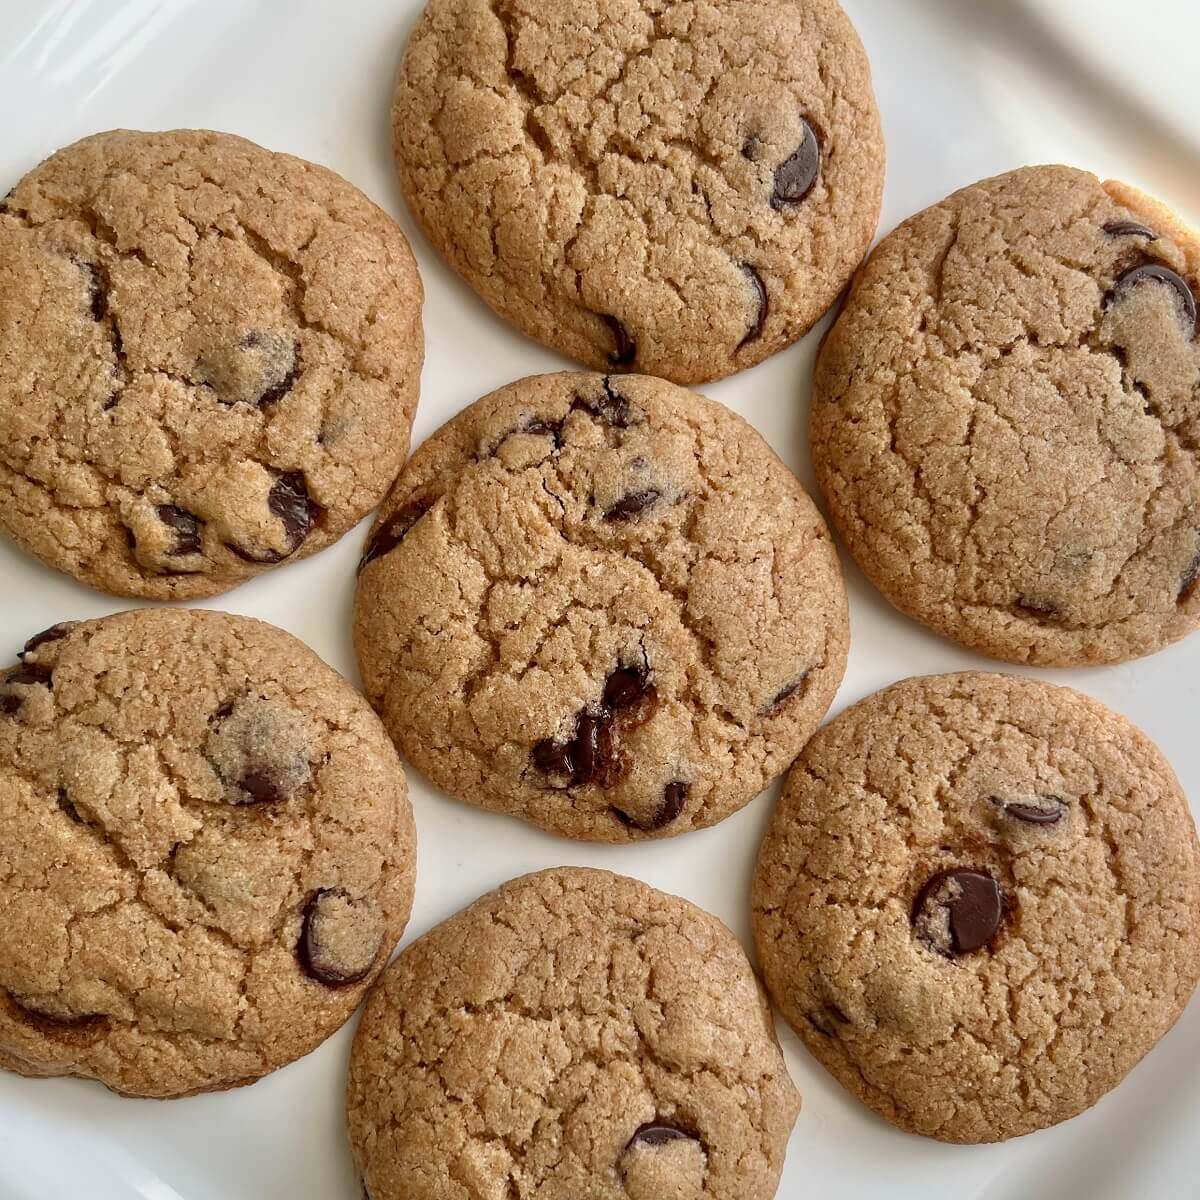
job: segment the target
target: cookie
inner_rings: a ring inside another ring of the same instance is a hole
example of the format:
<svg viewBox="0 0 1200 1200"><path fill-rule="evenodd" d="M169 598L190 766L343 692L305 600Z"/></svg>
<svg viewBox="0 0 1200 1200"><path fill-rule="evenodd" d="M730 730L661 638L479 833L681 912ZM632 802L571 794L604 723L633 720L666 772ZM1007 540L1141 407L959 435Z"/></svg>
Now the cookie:
<svg viewBox="0 0 1200 1200"><path fill-rule="evenodd" d="M753 889L755 937L768 991L816 1058L852 1093L899 1128L951 1142L994 1142L1044 1128L1081 1113L1118 1084L1178 1018L1200 975L1200 852L1190 811L1172 770L1145 735L1093 699L1034 680L972 672L904 681L857 704L816 734L794 767L760 853Z"/></svg>
<svg viewBox="0 0 1200 1200"><path fill-rule="evenodd" d="M293 637L255 620L207 611L148 610L55 627L28 640L19 665L0 674L0 1037L0 1065L27 1076L88 1076L126 1095L170 1097L248 1083L312 1050L349 1018L405 927L413 897L415 838L404 775L379 721L349 685Z"/></svg>
<svg viewBox="0 0 1200 1200"><path fill-rule="evenodd" d="M1188 634L1200 621L1200 347L1196 327L1196 297L1200 292L1200 243L1163 207L1125 186L1064 167L1026 168L971 186L907 221L881 243L862 271L818 361L810 436L818 478L846 544L863 570L897 607L950 638L998 659L1053 665L1111 663L1151 653Z"/></svg>
<svg viewBox="0 0 1200 1200"><path fill-rule="evenodd" d="M217 594L284 561L301 558L332 544L378 503L406 456L422 358L421 285L406 239L389 217L333 172L227 134L198 131L155 133L112 131L76 142L31 171L0 204L0 525L25 551L92 586L117 595L179 600Z"/></svg>
<svg viewBox="0 0 1200 1200"><path fill-rule="evenodd" d="M884 170L883 143L866 55L837 0L765 0L758 4L647 0L430 0L404 53L391 115L399 178L411 209L436 247L495 311L527 334L594 368L637 371L691 384L753 366L801 337L829 308L870 245L878 219Z"/></svg>
<svg viewBox="0 0 1200 1200"><path fill-rule="evenodd" d="M720 921L689 903L632 879L596 870L559 867L510 882L431 931L403 952L371 993L353 1046L347 1095L351 1146L371 1200L457 1200L461 1197L528 1196L551 1200L763 1200L774 1197L799 1103L774 1035L769 1007L739 943Z"/></svg>
<svg viewBox="0 0 1200 1200"><path fill-rule="evenodd" d="M846 602L837 557L822 519L798 482L746 421L710 400L649 377L562 373L518 381L478 401L432 436L415 454L381 508L363 560L356 599L355 637L365 690L403 754L441 788L478 806L517 815L564 836L600 841L624 841L675 834L715 823L745 805L791 762L826 712L843 675L848 641Z"/></svg>

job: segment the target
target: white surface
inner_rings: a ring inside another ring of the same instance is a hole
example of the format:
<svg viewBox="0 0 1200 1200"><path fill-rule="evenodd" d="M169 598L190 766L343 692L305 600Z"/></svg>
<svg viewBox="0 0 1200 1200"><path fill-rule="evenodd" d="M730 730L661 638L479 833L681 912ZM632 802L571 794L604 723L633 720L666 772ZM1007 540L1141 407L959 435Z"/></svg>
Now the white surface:
<svg viewBox="0 0 1200 1200"><path fill-rule="evenodd" d="M412 227L393 180L388 153L387 107L394 64L421 0L57 0L0 0L0 193L50 151L82 135L111 127L201 126L232 131L334 167L400 219L413 242L427 290L427 354L415 443L477 396L516 377L566 365L557 356L509 330L451 274ZM871 55L890 153L882 231L960 185L1028 162L1065 161L1128 180L1172 203L1194 221L1200 214L1200 137L1192 123L1200 98L1195 66L1200 16L1195 0L1086 0L968 4L953 0L844 0ZM244 1090L171 1102L122 1101L91 1082L34 1082L0 1074L0 1200L359 1200L342 1131L341 1090L351 1031L345 1030L307 1058ZM806 1102L791 1142L781 1197L1106 1200L1200 1195L1194 1115L1200 1108L1200 1005L1198 1000L1163 1044L1111 1098L1068 1125L997 1147L950 1147L898 1133L842 1092L781 1027L790 1068ZM687 896L725 919L748 944L748 880L773 793L713 830L631 848L593 847L552 838L511 819L476 812L412 778L420 841L418 892L408 940L508 877L565 862L610 867ZM1194 733L1200 678L1200 635L1151 659L1116 668L1036 673L1086 690L1141 723L1171 758L1189 792L1200 800L1200 753ZM212 603L284 626L354 679L348 624L360 530L314 560L282 568ZM847 563L853 627L850 667L836 707L903 676L989 664L895 614ZM751 371L704 390L747 416L812 488L804 434L816 335ZM0 540L0 662L8 660L26 636L58 620L103 614L128 606L39 567Z"/></svg>

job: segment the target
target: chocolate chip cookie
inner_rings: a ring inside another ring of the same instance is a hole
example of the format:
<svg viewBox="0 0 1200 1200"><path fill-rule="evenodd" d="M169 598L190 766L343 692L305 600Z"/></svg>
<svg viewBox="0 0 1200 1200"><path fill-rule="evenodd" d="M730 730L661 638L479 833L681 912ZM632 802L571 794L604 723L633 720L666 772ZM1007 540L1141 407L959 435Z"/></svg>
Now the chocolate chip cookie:
<svg viewBox="0 0 1200 1200"><path fill-rule="evenodd" d="M294 638L257 621L213 612L155 609L55 627L27 641L19 663L0 677L0 1065L29 1076L73 1075L94 1078L127 1095L170 1097L248 1083L310 1051L347 1020L403 931L411 906L414 876L414 832L403 772L379 721L353 689Z"/></svg>
<svg viewBox="0 0 1200 1200"><path fill-rule="evenodd" d="M230 135L200 131L157 133L116 131L92 136L60 151L27 175L0 204L0 527L40 560L99 589L120 595L175 599L215 595L283 561L307 556L331 544L378 503L406 456L422 358L421 286L406 239L389 217L333 172Z"/></svg>
<svg viewBox="0 0 1200 1200"><path fill-rule="evenodd" d="M718 822L747 803L793 760L831 703L844 671L848 638L846 603L837 557L823 521L796 479L748 424L715 402L649 377L562 373L521 380L477 401L419 448L382 507L362 561L356 604L356 646L367 693L403 753L444 790L479 806L520 816L567 836L602 842L666 836Z"/></svg>
<svg viewBox="0 0 1200 1200"><path fill-rule="evenodd" d="M787 1075L765 999L740 945L721 922L689 903L625 877L594 870L559 868L512 881L441 925L404 951L373 991L354 1042L347 1098L352 1148L371 1200L456 1200L460 1197L533 1196L553 1200L762 1200L774 1197L799 1099Z"/></svg>
<svg viewBox="0 0 1200 1200"><path fill-rule="evenodd" d="M997 1141L1056 1124L1084 1111L1119 1083L1179 1017L1200 975L1200 849L1186 799L1158 749L1126 720L1084 695L1036 681L979 672L907 680L860 702L816 734L794 767L761 851L753 891L755 937L768 991L814 1055L848 1090L901 1129L960 1144Z"/></svg>
<svg viewBox="0 0 1200 1200"><path fill-rule="evenodd" d="M871 255L819 357L810 436L819 480L847 545L863 569L897 607L947 636L998 658L1054 665L1117 662L1153 652L1193 631L1200 619L1200 347L1195 302L1200 286L1200 243L1162 206L1127 187L1061 166L1025 168L969 187L901 225Z"/></svg>
<svg viewBox="0 0 1200 1200"><path fill-rule="evenodd" d="M717 378L753 365L797 340L826 312L863 256L877 227L885 155L868 64L858 37L836 0L764 0L760 3L641 0L430 0L403 56L392 114L395 156L408 204L437 248L490 306L524 332L594 368L639 371L687 384Z"/></svg>

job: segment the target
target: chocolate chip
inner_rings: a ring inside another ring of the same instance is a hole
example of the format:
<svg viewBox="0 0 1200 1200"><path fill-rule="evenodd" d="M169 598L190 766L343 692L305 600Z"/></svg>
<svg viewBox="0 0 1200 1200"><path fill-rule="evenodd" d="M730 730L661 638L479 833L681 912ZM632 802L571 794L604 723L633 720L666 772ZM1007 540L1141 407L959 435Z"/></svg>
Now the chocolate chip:
<svg viewBox="0 0 1200 1200"><path fill-rule="evenodd" d="M781 688L772 698L764 708L763 712L767 714L774 713L784 706L786 702L801 691L807 679L809 672L806 670L798 677Z"/></svg>
<svg viewBox="0 0 1200 1200"><path fill-rule="evenodd" d="M298 795L311 781L310 751L304 720L290 708L274 702L251 697L222 707L214 716L205 752L224 788L224 801L236 806L286 803Z"/></svg>
<svg viewBox="0 0 1200 1200"><path fill-rule="evenodd" d="M11 669L0 678L0 686L6 689L14 685L51 687L52 681L52 669L38 664L25 664ZM0 695L0 714L12 716L16 714L23 704L24 696L17 694L7 693Z"/></svg>
<svg viewBox="0 0 1200 1200"><path fill-rule="evenodd" d="M298 343L293 348L293 364L281 380L266 387L258 399L258 405L263 408L276 403L293 388L301 370Z"/></svg>
<svg viewBox="0 0 1200 1200"><path fill-rule="evenodd" d="M627 1144L626 1151L639 1146L660 1147L678 1140L699 1141L695 1136L676 1127L658 1123L649 1123L642 1126L636 1131Z"/></svg>
<svg viewBox="0 0 1200 1200"><path fill-rule="evenodd" d="M759 272L748 263L741 263L740 268L747 277L755 294L756 310L747 332L735 349L739 350L760 337L770 310L768 293Z"/></svg>
<svg viewBox="0 0 1200 1200"><path fill-rule="evenodd" d="M175 532L174 546L166 552L169 556L176 557L189 555L199 552L201 548L200 528L201 522L195 515L177 506L171 505L158 505L155 513L161 521Z"/></svg>
<svg viewBox="0 0 1200 1200"><path fill-rule="evenodd" d="M251 552L235 545L229 547L237 556L248 562L263 564L279 563L294 554L306 540L320 508L310 499L304 474L300 471L290 471L277 476L268 496L268 510L283 523L288 545L287 550Z"/></svg>
<svg viewBox="0 0 1200 1200"><path fill-rule="evenodd" d="M1015 819L1026 823L1042 825L1053 824L1061 820L1066 811L1066 801L1061 797L1050 795L1041 795L1033 798L1031 802L1006 802L993 798L1002 805L1004 812Z"/></svg>
<svg viewBox="0 0 1200 1200"><path fill-rule="evenodd" d="M207 349L197 361L195 371L197 378L211 387L220 402L227 405L242 404L266 407L278 402L292 389L302 369L300 345L288 332L251 330L233 344L226 342Z"/></svg>
<svg viewBox="0 0 1200 1200"><path fill-rule="evenodd" d="M606 707L614 711L629 708L654 695L655 689L648 681L648 673L644 667L640 666L632 668L620 667L613 671L607 678L603 695L603 702Z"/></svg>
<svg viewBox="0 0 1200 1200"><path fill-rule="evenodd" d="M613 387L609 376L604 376L602 382L604 395L596 401L578 394L573 398L571 406L572 411L583 411L613 427L623 429L630 425L630 404L627 398Z"/></svg>
<svg viewBox="0 0 1200 1200"><path fill-rule="evenodd" d="M652 713L657 694L649 679L648 667L640 665L633 667L616 667L606 679L601 704L583 709L578 713L572 737L567 741L551 738L541 739L532 746L531 754L534 764L546 775L567 781L567 786L595 784L603 788L611 786L622 773L623 765L614 741L614 727L631 728L645 722Z"/></svg>
<svg viewBox="0 0 1200 1200"><path fill-rule="evenodd" d="M430 498L419 498L410 501L404 505L375 531L358 565L357 570L360 574L364 568L372 562L386 555L397 546L411 529L433 506L434 501Z"/></svg>
<svg viewBox="0 0 1200 1200"><path fill-rule="evenodd" d="M1182 576L1177 594L1178 603L1188 602L1195 591L1197 582L1200 577L1200 551L1198 551Z"/></svg>
<svg viewBox="0 0 1200 1200"><path fill-rule="evenodd" d="M574 772L573 743L566 743L551 739L541 739L533 746L532 756L536 766L548 775L573 778Z"/></svg>
<svg viewBox="0 0 1200 1200"><path fill-rule="evenodd" d="M1139 223L1129 220L1117 220L1106 223L1102 228L1104 232L1109 235L1115 237L1137 236L1146 238L1153 242L1159 237L1153 230Z"/></svg>
<svg viewBox="0 0 1200 1200"><path fill-rule="evenodd" d="M278 802L287 798L282 786L282 780L265 770L250 769L238 778L238 786L250 797L250 802L257 803Z"/></svg>
<svg viewBox="0 0 1200 1200"><path fill-rule="evenodd" d="M690 784L683 781L673 781L665 786L661 803L656 813L652 827L654 829L660 829L677 819L683 811L690 792Z"/></svg>
<svg viewBox="0 0 1200 1200"><path fill-rule="evenodd" d="M821 152L819 142L811 125L802 118L803 140L793 154L776 169L771 204L777 210L800 203L812 189L818 177L821 163Z"/></svg>
<svg viewBox="0 0 1200 1200"><path fill-rule="evenodd" d="M997 881L985 872L963 868L956 868L935 874L921 890L912 909L912 922L918 936L938 953L948 956L965 954L983 948L999 930L1003 913L1002 893Z"/></svg>
<svg viewBox="0 0 1200 1200"><path fill-rule="evenodd" d="M311 978L328 987L341 987L359 982L370 973L383 944L378 925L364 902L354 900L342 889L319 889L310 895L304 909L301 934L297 947L297 954L302 967Z"/></svg>
<svg viewBox="0 0 1200 1200"><path fill-rule="evenodd" d="M614 366L628 366L634 362L637 352L636 342L632 340L622 323L614 316L607 314L598 314L603 322L607 325L613 337L615 348L608 356L610 363Z"/></svg>
<svg viewBox="0 0 1200 1200"><path fill-rule="evenodd" d="M616 764L615 760L611 726L611 714L606 711L592 712L586 710L578 717L574 744L575 782L584 785L595 783L605 787Z"/></svg>
<svg viewBox="0 0 1200 1200"><path fill-rule="evenodd" d="M1195 335L1197 315L1197 306L1195 297L1187 281L1161 263L1146 263L1127 272L1118 278L1106 303L1111 303L1139 284L1147 281L1163 283L1171 288L1182 305L1182 313L1189 338Z"/></svg>
<svg viewBox="0 0 1200 1200"><path fill-rule="evenodd" d="M649 821L638 820L623 810L613 806L611 810L614 816L625 826L647 832L654 832L666 827L678 818L684 810L691 785L682 781L674 781L665 786L657 809Z"/></svg>
<svg viewBox="0 0 1200 1200"><path fill-rule="evenodd" d="M57 807L68 816L70 820L77 824L86 824L75 805L71 802L65 789L60 788L57 793L56 800Z"/></svg>
<svg viewBox="0 0 1200 1200"><path fill-rule="evenodd" d="M848 1023L848 1019L842 1010L835 1004L829 1003L806 1014L806 1018L816 1031L826 1037L832 1037L837 1035L837 1025Z"/></svg>
<svg viewBox="0 0 1200 1200"><path fill-rule="evenodd" d="M595 784L601 787L609 787L619 772L620 762L614 748L612 733L612 713L606 709L597 711L585 709L578 715L573 736L568 743L553 739L542 739L533 746L532 755L535 764L547 775L566 779L569 786Z"/></svg>
<svg viewBox="0 0 1200 1200"><path fill-rule="evenodd" d="M1019 596L1015 603L1016 609L1028 615L1046 618L1055 618L1061 613L1059 607L1055 602L1035 597Z"/></svg>
<svg viewBox="0 0 1200 1200"><path fill-rule="evenodd" d="M108 314L108 295L106 290L100 286L95 269L89 266L89 273L91 277L90 300L90 312L94 321L99 322L103 321Z"/></svg>
<svg viewBox="0 0 1200 1200"><path fill-rule="evenodd" d="M552 438L556 448L561 448L563 421L549 421L542 418L534 418L521 426L519 431L526 434L537 436L548 436Z"/></svg>
<svg viewBox="0 0 1200 1200"><path fill-rule="evenodd" d="M23 658L41 646L64 638L79 622L67 621L58 623L28 639L17 657Z"/></svg>
<svg viewBox="0 0 1200 1200"><path fill-rule="evenodd" d="M754 135L750 135L745 138L741 150L742 156L749 161L754 161L757 159L761 145L760 139Z"/></svg>
<svg viewBox="0 0 1200 1200"><path fill-rule="evenodd" d="M603 513L603 521L611 523L616 523L630 520L652 505L661 498L661 493L656 489L650 488L637 492L627 494Z"/></svg>

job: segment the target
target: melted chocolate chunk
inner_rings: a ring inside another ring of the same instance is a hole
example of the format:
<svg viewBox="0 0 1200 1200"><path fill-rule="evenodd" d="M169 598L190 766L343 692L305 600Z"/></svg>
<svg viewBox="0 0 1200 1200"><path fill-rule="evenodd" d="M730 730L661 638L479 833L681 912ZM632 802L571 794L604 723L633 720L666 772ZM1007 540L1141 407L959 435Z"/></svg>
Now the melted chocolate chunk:
<svg viewBox="0 0 1200 1200"><path fill-rule="evenodd" d="M60 788L57 793L56 800L57 807L73 822L77 824L86 824L75 805L71 802L65 789Z"/></svg>
<svg viewBox="0 0 1200 1200"><path fill-rule="evenodd" d="M573 778L575 772L573 752L573 742L564 743L553 739L542 739L533 745L532 756L536 766L548 775Z"/></svg>
<svg viewBox="0 0 1200 1200"><path fill-rule="evenodd" d="M644 666L631 667L619 667L608 676L603 695L603 703L608 708L615 711L632 707L655 694L654 686L648 682L648 673Z"/></svg>
<svg viewBox="0 0 1200 1200"><path fill-rule="evenodd" d="M567 780L567 786L595 784L603 788L611 787L623 772L623 764L614 739L614 726L632 728L649 720L657 695L646 667L617 667L606 679L601 705L585 708L578 713L573 734L569 741L548 738L539 740L531 749L532 762L546 775Z"/></svg>
<svg viewBox="0 0 1200 1200"><path fill-rule="evenodd" d="M293 711L272 701L248 698L233 705L224 705L214 716L205 752L224 788L225 801L236 806L286 803L300 794L311 783L310 747L301 721Z"/></svg>
<svg viewBox="0 0 1200 1200"><path fill-rule="evenodd" d="M1195 335L1197 316L1197 306L1195 297L1187 281L1161 263L1146 263L1127 272L1118 278L1107 302L1112 303L1135 286L1147 281L1165 284L1173 290L1181 305L1185 326L1190 337Z"/></svg>
<svg viewBox="0 0 1200 1200"><path fill-rule="evenodd" d="M756 310L747 332L738 344L735 350L739 350L760 337L770 310L769 297L764 283L758 271L748 263L741 263L740 268L749 281L755 294Z"/></svg>
<svg viewBox="0 0 1200 1200"><path fill-rule="evenodd" d="M171 505L158 505L155 513L161 521L175 532L174 546L166 552L169 556L176 557L189 555L199 552L201 548L200 528L201 522L195 515L177 506Z"/></svg>
<svg viewBox="0 0 1200 1200"><path fill-rule="evenodd" d="M635 361L637 350L636 342L631 338L622 323L615 317L609 314L598 314L609 329L612 335L614 343L614 349L609 352L608 358L611 365L619 367L629 366Z"/></svg>
<svg viewBox="0 0 1200 1200"><path fill-rule="evenodd" d="M612 736L612 714L608 711L592 712L585 710L577 720L573 757L575 766L574 782L585 785L595 783L602 787L609 785L617 765Z"/></svg>
<svg viewBox="0 0 1200 1200"><path fill-rule="evenodd" d="M781 708L794 696L800 693L807 679L809 673L806 669L799 677L782 687L772 698L765 707L763 711L767 714L773 713Z"/></svg>
<svg viewBox="0 0 1200 1200"><path fill-rule="evenodd" d="M248 795L250 803L272 803L288 799L288 791L282 778L265 769L249 769L238 778L237 785Z"/></svg>
<svg viewBox="0 0 1200 1200"><path fill-rule="evenodd" d="M1124 237L1131 236L1144 237L1151 241L1157 240L1158 236L1153 230L1141 224L1131 220L1116 220L1106 223L1102 228L1105 233L1114 237Z"/></svg>
<svg viewBox="0 0 1200 1200"><path fill-rule="evenodd" d="M772 207L778 210L799 204L808 195L818 178L821 162L821 152L818 139L811 125L801 118L804 136L798 148L776 169L771 200Z"/></svg>
<svg viewBox="0 0 1200 1200"><path fill-rule="evenodd" d="M282 522L289 546L285 551L251 552L232 544L229 548L246 562L265 564L279 563L294 554L305 541L320 510L318 506L310 499L304 474L300 471L290 471L277 476L268 496L268 510Z"/></svg>
<svg viewBox="0 0 1200 1200"><path fill-rule="evenodd" d="M433 498L417 498L404 505L375 531L357 567L359 573L372 562L386 555L396 548L415 524L433 507Z"/></svg>
<svg viewBox="0 0 1200 1200"><path fill-rule="evenodd" d="M300 345L289 333L252 329L234 343L222 343L211 347L202 354L196 364L196 377L213 389L219 402L227 405L242 404L264 407L277 403L292 389L301 371Z"/></svg>
<svg viewBox="0 0 1200 1200"><path fill-rule="evenodd" d="M1200 551L1198 551L1181 578L1177 596L1178 603L1187 602L1195 592L1197 583L1200 578Z"/></svg>
<svg viewBox="0 0 1200 1200"><path fill-rule="evenodd" d="M24 664L8 671L0 681L0 687L7 688L17 685L52 687L52 669L38 664ZM21 706L24 697L12 693L0 696L0 712L9 715L14 714Z"/></svg>
<svg viewBox="0 0 1200 1200"><path fill-rule="evenodd" d="M1020 596L1015 603L1015 608L1021 612L1038 617L1053 618L1060 615L1060 609L1055 602L1035 597Z"/></svg>
<svg viewBox="0 0 1200 1200"><path fill-rule="evenodd" d="M65 621L57 624L35 635L27 640L18 656L21 660L41 646L64 638L78 623L74 621Z"/></svg>
<svg viewBox="0 0 1200 1200"><path fill-rule="evenodd" d="M684 810L691 785L682 781L675 781L665 785L660 803L653 816L647 821L638 820L626 812L614 806L611 810L614 816L625 826L647 832L654 832L666 827L678 818Z"/></svg>
<svg viewBox="0 0 1200 1200"><path fill-rule="evenodd" d="M1055 824L1066 814L1066 802L1062 797L1047 795L1034 797L1030 802L1001 802L1005 813L1016 820L1031 824L1044 825Z"/></svg>
<svg viewBox="0 0 1200 1200"><path fill-rule="evenodd" d="M369 974L381 949L381 940L363 903L352 901L349 895L340 889L320 889L311 894L305 906L297 954L302 967L311 978L328 987L341 987L359 982Z"/></svg>
<svg viewBox="0 0 1200 1200"><path fill-rule="evenodd" d="M615 428L624 429L630 425L630 405L628 399L613 388L610 377L604 376L603 381L604 396L594 401L580 395L574 396L571 406L572 411L583 411Z"/></svg>
<svg viewBox="0 0 1200 1200"><path fill-rule="evenodd" d="M1003 914L1002 894L998 883L990 874L972 869L956 868L935 874L921 890L912 909L912 922L918 936L937 952L947 956L955 956L975 951L987 945L999 930Z"/></svg>
<svg viewBox="0 0 1200 1200"><path fill-rule="evenodd" d="M298 343L293 342L292 346L291 365L281 379L267 385L257 399L258 407L265 407L275 404L291 391L301 371L300 348Z"/></svg>
<svg viewBox="0 0 1200 1200"><path fill-rule="evenodd" d="M611 523L624 522L634 518L661 498L661 494L657 489L649 488L638 492L627 494L603 513L603 521Z"/></svg>
<svg viewBox="0 0 1200 1200"><path fill-rule="evenodd" d="M627 1151L638 1146L660 1147L678 1140L699 1141L694 1135L673 1126L657 1123L649 1123L640 1127L631 1138L626 1147Z"/></svg>
<svg viewBox="0 0 1200 1200"><path fill-rule="evenodd" d="M835 1004L829 1003L811 1012L806 1014L806 1018L816 1031L826 1037L832 1037L837 1035L837 1025L848 1024L848 1019L842 1010Z"/></svg>
<svg viewBox="0 0 1200 1200"><path fill-rule="evenodd" d="M685 807L687 799L690 793L690 784L684 781L673 781L665 786L661 803L656 813L652 827L654 829L660 829L671 823L681 815Z"/></svg>
<svg viewBox="0 0 1200 1200"><path fill-rule="evenodd" d="M557 449L562 447L562 435L563 421L549 421L542 418L534 418L522 426L519 431L523 433L538 436L548 436L552 438Z"/></svg>

